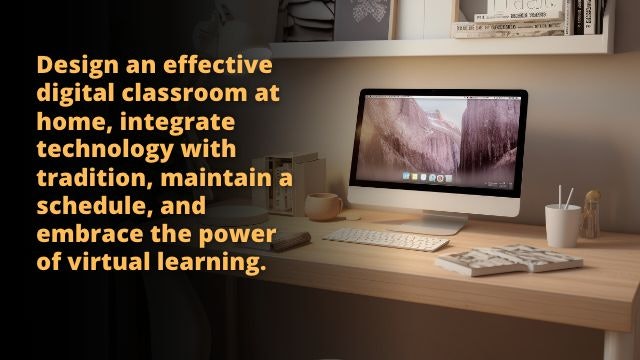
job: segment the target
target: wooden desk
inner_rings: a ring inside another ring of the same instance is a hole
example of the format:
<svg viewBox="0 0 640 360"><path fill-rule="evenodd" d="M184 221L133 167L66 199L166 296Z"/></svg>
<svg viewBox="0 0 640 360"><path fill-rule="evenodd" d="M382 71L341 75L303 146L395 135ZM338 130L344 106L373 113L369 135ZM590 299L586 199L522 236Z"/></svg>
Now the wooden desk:
<svg viewBox="0 0 640 360"><path fill-rule="evenodd" d="M263 253L263 261L268 267L258 278L281 283L425 304L601 329L605 331L604 360L638 359L638 336L640 297L638 293L640 282L640 235L605 233L597 240L580 239L578 248L559 251L584 258L584 268L537 274L513 273L475 278L468 278L435 266L434 261L438 254L463 251L475 247L497 246L517 243L546 247L544 227L492 222L472 221L457 235L451 237L452 245L435 253L428 253L322 240L322 236L340 227L349 227L385 230L389 225L415 219L414 215L355 210L346 210L360 214L362 219L358 221L312 222L304 218L272 216L268 223L283 230L310 231L313 243L282 253Z"/></svg>

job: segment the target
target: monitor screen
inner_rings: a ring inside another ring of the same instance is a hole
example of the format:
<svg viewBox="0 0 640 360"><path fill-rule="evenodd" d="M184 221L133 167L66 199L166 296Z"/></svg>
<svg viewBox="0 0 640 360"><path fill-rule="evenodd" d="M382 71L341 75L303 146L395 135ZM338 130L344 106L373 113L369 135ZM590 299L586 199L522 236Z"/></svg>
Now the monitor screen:
<svg viewBox="0 0 640 360"><path fill-rule="evenodd" d="M520 195L520 178L522 159L522 149L524 138L524 124L527 96L525 91L517 90L380 90L366 89L361 93L352 167L352 185L413 189L434 191L516 197Z"/></svg>

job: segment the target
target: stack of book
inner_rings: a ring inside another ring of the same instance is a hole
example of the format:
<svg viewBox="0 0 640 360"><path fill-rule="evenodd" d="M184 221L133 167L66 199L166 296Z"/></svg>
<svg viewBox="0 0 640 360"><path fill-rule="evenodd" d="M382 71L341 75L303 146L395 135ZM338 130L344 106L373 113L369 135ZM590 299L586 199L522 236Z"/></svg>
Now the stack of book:
<svg viewBox="0 0 640 360"><path fill-rule="evenodd" d="M452 29L452 38L489 38L568 35L602 34L602 21L607 0L533 0L529 1L513 0L487 0L487 14L474 14L474 22L454 22Z"/></svg>
<svg viewBox="0 0 640 360"><path fill-rule="evenodd" d="M571 32L566 35L586 35L603 34L603 19L606 6L608 0L573 0L568 2L569 6L573 5L571 14L570 19L571 20L568 24Z"/></svg>
<svg viewBox="0 0 640 360"><path fill-rule="evenodd" d="M333 40L335 13L335 0L280 0L278 23L278 37L277 41L297 42L302 41L328 41Z"/></svg>

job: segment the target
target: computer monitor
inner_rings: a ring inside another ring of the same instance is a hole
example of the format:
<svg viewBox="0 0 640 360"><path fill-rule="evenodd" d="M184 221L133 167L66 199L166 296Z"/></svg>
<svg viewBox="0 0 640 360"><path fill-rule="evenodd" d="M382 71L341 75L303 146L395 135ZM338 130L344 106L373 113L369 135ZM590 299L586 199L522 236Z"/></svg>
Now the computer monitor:
<svg viewBox="0 0 640 360"><path fill-rule="evenodd" d="M466 223L469 214L515 216L519 213L528 93L524 90L364 89L360 94L348 194L349 203L354 204L426 210L424 218L418 221L397 226L393 230L440 235L456 234Z"/></svg>

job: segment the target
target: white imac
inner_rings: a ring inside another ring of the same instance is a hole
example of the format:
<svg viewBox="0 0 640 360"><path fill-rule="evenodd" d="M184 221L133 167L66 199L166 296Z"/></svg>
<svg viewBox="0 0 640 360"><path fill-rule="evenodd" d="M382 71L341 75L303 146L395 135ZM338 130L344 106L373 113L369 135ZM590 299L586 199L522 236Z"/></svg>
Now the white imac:
<svg viewBox="0 0 640 360"><path fill-rule="evenodd" d="M391 230L440 235L454 235L465 225L469 214L476 214L514 217L519 213L528 93L524 90L365 89L360 92L358 114L348 192L350 204L425 210L424 217L418 221L397 226Z"/></svg>

